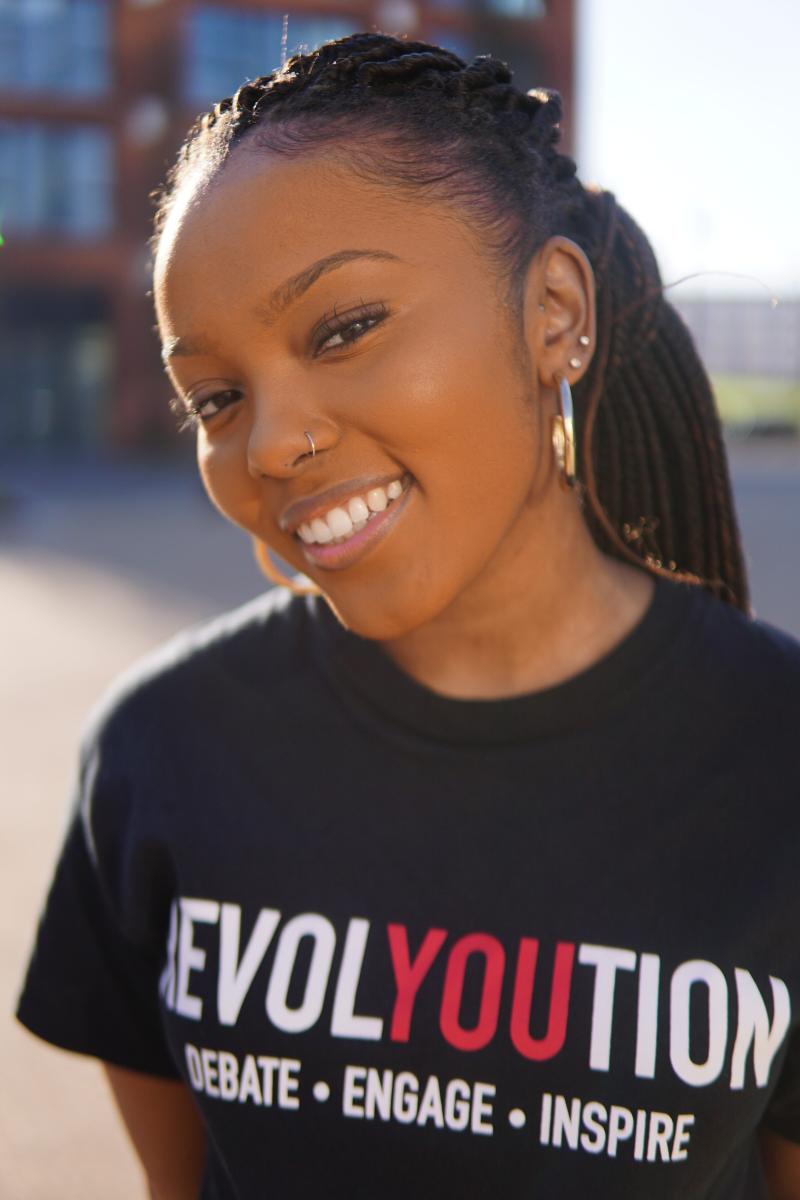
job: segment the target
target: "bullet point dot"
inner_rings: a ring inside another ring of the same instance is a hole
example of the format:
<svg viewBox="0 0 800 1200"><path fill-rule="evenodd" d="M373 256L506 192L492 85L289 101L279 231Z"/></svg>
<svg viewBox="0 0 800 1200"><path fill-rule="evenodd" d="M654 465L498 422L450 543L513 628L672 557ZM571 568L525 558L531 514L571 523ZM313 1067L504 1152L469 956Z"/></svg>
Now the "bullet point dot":
<svg viewBox="0 0 800 1200"><path fill-rule="evenodd" d="M514 1108L508 1112L508 1119L509 1123L513 1128L518 1129L524 1127L526 1120L526 1114L520 1108Z"/></svg>
<svg viewBox="0 0 800 1200"><path fill-rule="evenodd" d="M319 1081L314 1084L313 1091L313 1095L316 1100L320 1102L324 1102L328 1100L330 1095L330 1088L326 1081Z"/></svg>

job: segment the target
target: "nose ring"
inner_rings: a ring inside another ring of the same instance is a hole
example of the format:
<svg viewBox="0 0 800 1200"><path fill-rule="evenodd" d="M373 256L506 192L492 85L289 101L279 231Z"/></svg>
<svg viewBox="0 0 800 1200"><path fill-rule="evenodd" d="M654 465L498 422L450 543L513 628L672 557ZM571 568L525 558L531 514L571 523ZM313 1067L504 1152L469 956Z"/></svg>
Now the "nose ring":
<svg viewBox="0 0 800 1200"><path fill-rule="evenodd" d="M316 447L314 439L312 435L309 431L304 431L304 435L308 442L310 447L310 451L312 458L316 456Z"/></svg>

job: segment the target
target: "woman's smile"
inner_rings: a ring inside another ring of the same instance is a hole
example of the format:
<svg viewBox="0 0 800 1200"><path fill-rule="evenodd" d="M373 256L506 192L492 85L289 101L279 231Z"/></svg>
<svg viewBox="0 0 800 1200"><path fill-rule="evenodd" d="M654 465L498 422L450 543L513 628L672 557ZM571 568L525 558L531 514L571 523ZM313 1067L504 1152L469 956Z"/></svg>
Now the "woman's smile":
<svg viewBox="0 0 800 1200"><path fill-rule="evenodd" d="M388 489L378 488L368 492L366 502L359 496L346 508L337 507L324 518L319 518L301 528L298 533L303 543L303 554L307 561L324 569L341 569L354 565L389 535L403 515L411 497L413 484L407 475L405 486L397 480ZM358 514L359 519L352 521L353 512ZM367 515L362 517L363 507L367 507ZM343 530L340 534L333 534L334 529Z"/></svg>
<svg viewBox="0 0 800 1200"><path fill-rule="evenodd" d="M303 554L308 562L326 569L340 569L351 565L388 533L403 510L413 479L406 473L387 482L368 480L356 490L355 485L347 484L327 490L323 495L293 504L280 516L278 524L283 531L293 534L302 544ZM330 502L338 492L335 503Z"/></svg>

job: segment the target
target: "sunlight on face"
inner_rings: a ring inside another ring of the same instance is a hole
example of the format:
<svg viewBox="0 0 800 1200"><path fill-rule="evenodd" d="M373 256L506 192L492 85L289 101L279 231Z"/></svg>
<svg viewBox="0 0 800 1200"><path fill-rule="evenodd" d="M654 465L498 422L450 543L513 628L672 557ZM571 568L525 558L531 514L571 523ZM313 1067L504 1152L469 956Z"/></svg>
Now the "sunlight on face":
<svg viewBox="0 0 800 1200"><path fill-rule="evenodd" d="M166 226L157 257L154 284L161 337L176 393L197 415L199 465L208 493L220 511L318 584L346 624L366 637L391 638L430 621L467 592L479 577L543 538L535 507L539 437L534 380L521 378L508 311L498 299L498 281L468 224L449 208L435 207L366 184L344 167L318 156L295 160L240 149L212 184L183 197ZM333 508L360 517L372 491L377 510L342 543L302 540Z"/></svg>

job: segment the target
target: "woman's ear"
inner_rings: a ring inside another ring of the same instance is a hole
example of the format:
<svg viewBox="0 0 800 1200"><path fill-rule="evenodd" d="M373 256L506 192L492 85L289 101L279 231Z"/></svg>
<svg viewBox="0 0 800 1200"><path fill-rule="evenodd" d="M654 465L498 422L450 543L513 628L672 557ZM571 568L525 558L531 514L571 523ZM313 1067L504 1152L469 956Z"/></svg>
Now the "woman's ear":
<svg viewBox="0 0 800 1200"><path fill-rule="evenodd" d="M524 320L525 336L540 385L547 388L554 388L559 377L565 377L572 385L585 374L595 348L595 291L593 271L585 252L575 243L561 235L548 240L531 261L526 281L524 304Z"/></svg>

